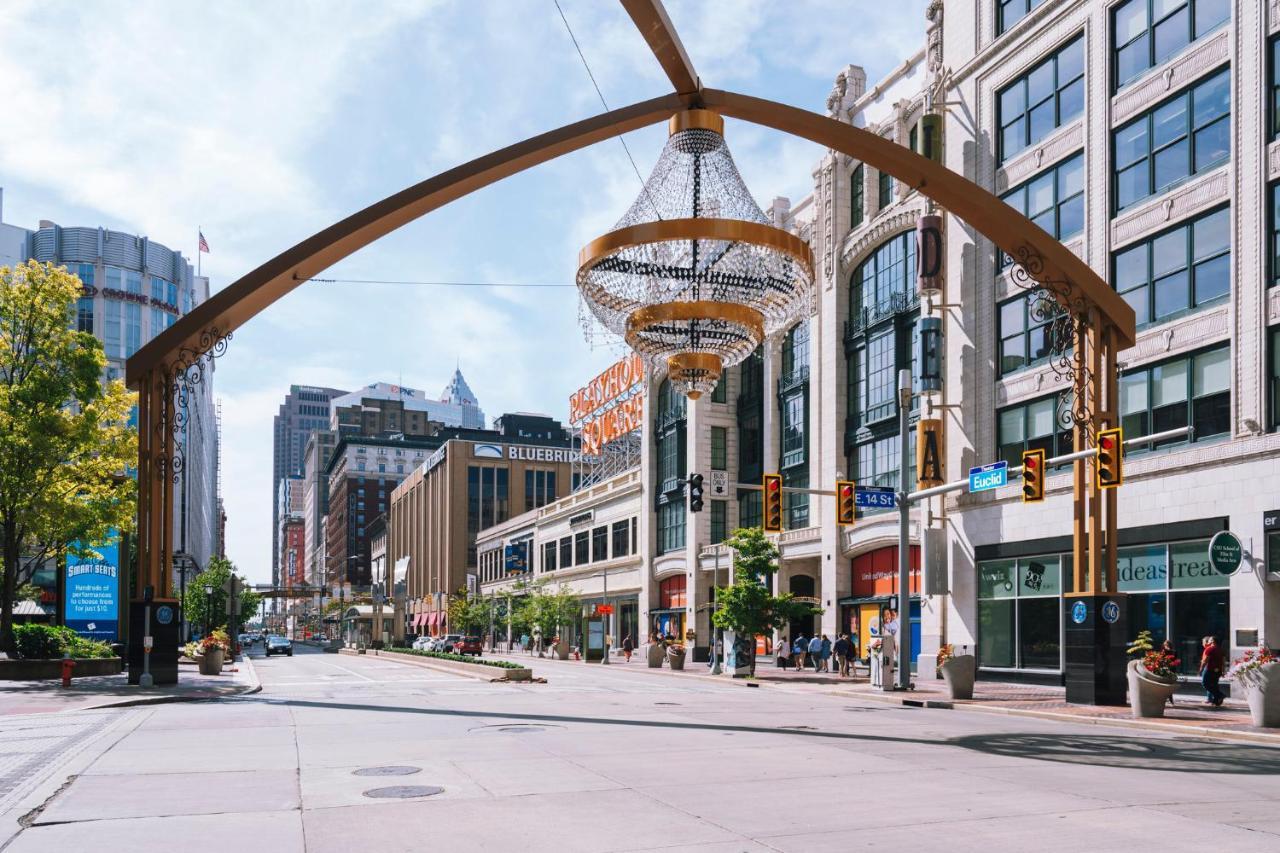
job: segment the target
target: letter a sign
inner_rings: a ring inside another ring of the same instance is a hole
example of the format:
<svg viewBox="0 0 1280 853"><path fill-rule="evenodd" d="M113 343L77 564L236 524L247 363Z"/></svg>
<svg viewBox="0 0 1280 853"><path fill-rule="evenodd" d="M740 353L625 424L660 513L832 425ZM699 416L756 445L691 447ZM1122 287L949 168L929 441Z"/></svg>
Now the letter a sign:
<svg viewBox="0 0 1280 853"><path fill-rule="evenodd" d="M943 456L944 448L943 423L941 419L921 419L917 425L917 471L919 488L928 488L941 485L945 482Z"/></svg>

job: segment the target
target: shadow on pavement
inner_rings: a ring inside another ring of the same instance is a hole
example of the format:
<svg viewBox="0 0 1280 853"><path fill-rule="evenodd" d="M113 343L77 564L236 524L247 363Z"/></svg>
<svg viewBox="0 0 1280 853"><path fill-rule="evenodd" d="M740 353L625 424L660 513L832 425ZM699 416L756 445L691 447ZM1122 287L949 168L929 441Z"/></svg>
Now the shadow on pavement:
<svg viewBox="0 0 1280 853"><path fill-rule="evenodd" d="M376 705L294 699L245 697L234 700L308 708L402 713L431 716L518 720L522 722L572 723L703 731L714 731L871 742L950 746L992 755L1095 766L1165 771L1260 775L1280 773L1280 750L1270 746L1218 743L1196 739L1159 739L1120 735L1052 735L1021 733L964 736L946 739L901 737L818 730L667 721Z"/></svg>

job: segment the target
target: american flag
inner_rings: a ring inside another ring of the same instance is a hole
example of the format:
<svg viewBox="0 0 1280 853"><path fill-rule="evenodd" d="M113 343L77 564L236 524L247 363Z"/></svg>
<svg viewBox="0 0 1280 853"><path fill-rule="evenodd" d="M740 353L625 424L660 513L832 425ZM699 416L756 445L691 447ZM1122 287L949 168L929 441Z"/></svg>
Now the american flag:
<svg viewBox="0 0 1280 853"><path fill-rule="evenodd" d="M199 252L209 253L210 251L207 241L202 232L198 232L199 236L199 244L198 248Z"/></svg>

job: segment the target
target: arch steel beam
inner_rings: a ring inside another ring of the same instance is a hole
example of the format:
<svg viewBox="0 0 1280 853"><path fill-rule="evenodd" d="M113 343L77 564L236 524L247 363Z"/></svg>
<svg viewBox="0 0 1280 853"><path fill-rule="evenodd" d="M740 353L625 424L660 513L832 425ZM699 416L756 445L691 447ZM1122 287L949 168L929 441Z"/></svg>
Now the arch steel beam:
<svg viewBox="0 0 1280 853"><path fill-rule="evenodd" d="M1133 309L1103 279L1069 249L990 192L945 167L875 134L815 113L760 98L720 90L704 89L700 97L706 107L719 113L800 136L870 164L873 168L887 173L930 198L980 232L1011 257L1022 261L1028 277L1043 284L1065 285L1067 295L1052 287L1049 291L1070 311L1078 308L1065 302L1077 299L1086 306L1096 306L1103 319L1113 325L1119 350L1135 344L1136 318Z"/></svg>
<svg viewBox="0 0 1280 853"><path fill-rule="evenodd" d="M213 296L149 342L126 362L126 381L131 388L138 388L150 371L170 369L183 351L199 354L207 350L207 335L211 329L225 336L308 279L401 226L466 195L519 172L606 139L662 121L688 105L686 98L670 94L588 118L496 151L439 174L384 199L315 234L258 267Z"/></svg>
<svg viewBox="0 0 1280 853"><path fill-rule="evenodd" d="M688 96L695 95L702 90L701 82L681 41L660 0L621 0L622 5L643 37L671 82L677 94Z"/></svg>

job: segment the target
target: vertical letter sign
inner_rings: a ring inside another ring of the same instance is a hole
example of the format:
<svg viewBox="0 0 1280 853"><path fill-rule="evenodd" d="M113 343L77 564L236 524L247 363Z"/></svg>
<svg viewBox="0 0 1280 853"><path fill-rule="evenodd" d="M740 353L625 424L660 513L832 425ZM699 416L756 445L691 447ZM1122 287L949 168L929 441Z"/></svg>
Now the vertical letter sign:
<svg viewBox="0 0 1280 853"><path fill-rule="evenodd" d="M923 489L941 485L945 482L943 459L943 423L941 419L921 419L917 425L917 465L918 487Z"/></svg>
<svg viewBox="0 0 1280 853"><path fill-rule="evenodd" d="M922 317L919 321L916 360L919 370L917 391L922 392L937 392L942 390L942 320L938 317Z"/></svg>
<svg viewBox="0 0 1280 853"><path fill-rule="evenodd" d="M916 248L918 267L918 292L921 297L940 294L943 289L943 247L942 232L943 218L938 215L930 214L919 217L917 221Z"/></svg>
<svg viewBox="0 0 1280 853"><path fill-rule="evenodd" d="M65 624L81 635L90 639L113 642L118 639L119 575L119 541L110 545L98 544L93 548L102 555L101 559L90 557L79 558L69 554L67 559L64 614Z"/></svg>

